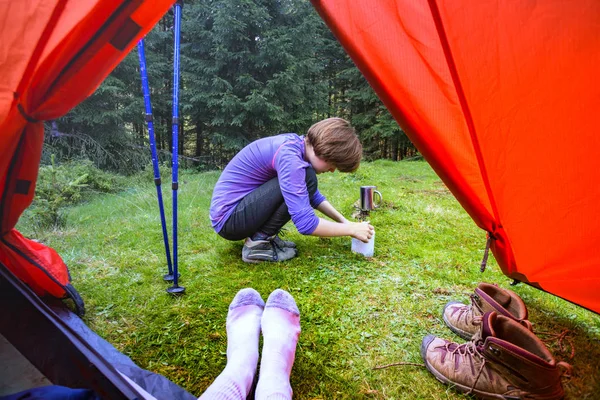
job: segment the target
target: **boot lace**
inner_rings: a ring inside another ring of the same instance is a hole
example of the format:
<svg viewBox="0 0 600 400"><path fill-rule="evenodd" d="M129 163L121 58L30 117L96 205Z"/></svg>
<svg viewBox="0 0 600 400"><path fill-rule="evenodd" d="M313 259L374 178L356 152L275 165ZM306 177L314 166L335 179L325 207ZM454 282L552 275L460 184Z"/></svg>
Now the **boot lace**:
<svg viewBox="0 0 600 400"><path fill-rule="evenodd" d="M443 346L447 353L450 354L453 362L458 362L454 360L458 357L460 362L460 357L468 359L471 364L471 370L474 371L474 360L480 360L481 364L476 374L472 386L467 394L472 394L473 391L486 365L486 359L481 353L483 342L480 333L476 333L471 341L459 345L456 343L448 342Z"/></svg>
<svg viewBox="0 0 600 400"><path fill-rule="evenodd" d="M276 239L275 241L276 236L273 236L268 239L272 247L273 255L273 260L276 261L278 260L278 254L281 250L282 253L284 250L277 242Z"/></svg>
<svg viewBox="0 0 600 400"><path fill-rule="evenodd" d="M482 316L484 313L479 303L479 297L475 294L471 294L470 297L471 302L471 306L458 307L459 311L457 316L458 320L463 319L465 324L469 324L469 317L473 325L480 325L482 320ZM478 312L478 316L474 311L475 308Z"/></svg>
<svg viewBox="0 0 600 400"><path fill-rule="evenodd" d="M483 373L484 369L487 369L487 375L492 379L492 372L489 367L486 358L482 353L484 349L484 342L480 332L476 332L470 342L459 344L452 342L447 342L442 346L438 346L438 348L445 350L450 356L452 362L456 364L460 361L460 357L469 360L471 367L471 375L475 377L467 395L471 395ZM542 395L535 393L526 392L522 389L514 388L503 394L505 399L547 399L546 394ZM561 369L561 376L567 378L571 378L572 374L572 365L562 361L557 363L557 367ZM477 361L481 362L475 373L475 366Z"/></svg>

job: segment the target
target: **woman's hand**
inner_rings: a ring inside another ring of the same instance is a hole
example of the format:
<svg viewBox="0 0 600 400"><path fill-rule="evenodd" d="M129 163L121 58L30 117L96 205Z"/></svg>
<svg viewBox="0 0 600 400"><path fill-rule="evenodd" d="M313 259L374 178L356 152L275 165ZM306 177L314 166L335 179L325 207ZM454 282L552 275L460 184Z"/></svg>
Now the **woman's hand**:
<svg viewBox="0 0 600 400"><path fill-rule="evenodd" d="M336 222L330 221L320 218L319 223L315 230L310 234L312 235L322 237L332 237L349 236L367 243L374 234L374 227L368 222L353 222L349 221L344 218L342 222Z"/></svg>
<svg viewBox="0 0 600 400"><path fill-rule="evenodd" d="M346 222L352 224L352 232L351 236L365 243L367 243L373 236L375 231L373 226L367 221L358 223L352 222Z"/></svg>

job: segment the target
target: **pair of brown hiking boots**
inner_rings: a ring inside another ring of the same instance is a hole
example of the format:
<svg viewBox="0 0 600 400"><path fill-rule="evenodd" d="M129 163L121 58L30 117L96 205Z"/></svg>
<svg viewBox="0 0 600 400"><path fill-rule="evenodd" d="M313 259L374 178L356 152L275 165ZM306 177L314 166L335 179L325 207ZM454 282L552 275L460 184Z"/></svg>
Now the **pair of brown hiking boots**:
<svg viewBox="0 0 600 400"><path fill-rule="evenodd" d="M571 366L564 362L557 362L542 341L533 333L526 306L520 297L514 292L486 283L480 283L471 296L471 304L467 305L457 302L450 302L444 307L443 320L450 329L469 342L460 344L429 335L424 338L421 347L421 355L428 370L441 382L453 385L459 391L471 394L483 399L531 399L550 400L561 399L565 396L560 377L566 372L570 372Z"/></svg>

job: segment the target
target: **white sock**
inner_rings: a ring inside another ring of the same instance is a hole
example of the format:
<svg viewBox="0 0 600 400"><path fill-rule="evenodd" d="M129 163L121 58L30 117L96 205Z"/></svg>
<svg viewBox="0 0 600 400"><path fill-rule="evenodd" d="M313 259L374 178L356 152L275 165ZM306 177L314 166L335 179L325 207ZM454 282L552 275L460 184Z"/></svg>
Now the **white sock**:
<svg viewBox="0 0 600 400"><path fill-rule="evenodd" d="M225 368L222 372L202 395L199 399L234 400L238 399L245 400L251 389L256 372L258 361L258 348L261 318L265 304L260 295L255 289L247 288L238 292L230 305L227 318L227 363Z"/></svg>
<svg viewBox="0 0 600 400"><path fill-rule="evenodd" d="M292 398L292 390L289 380L295 357L296 346L300 332L300 314L297 306L292 296L284 290L277 289L269 297L266 303L261 322L261 327L264 340L260 370L260 375L255 394L255 400L287 400Z"/></svg>

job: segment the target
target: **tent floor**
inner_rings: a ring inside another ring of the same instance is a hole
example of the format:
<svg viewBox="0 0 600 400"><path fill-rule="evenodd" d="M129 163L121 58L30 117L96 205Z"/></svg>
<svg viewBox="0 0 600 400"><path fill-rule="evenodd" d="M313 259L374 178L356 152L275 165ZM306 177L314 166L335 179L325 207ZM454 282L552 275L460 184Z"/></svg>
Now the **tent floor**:
<svg viewBox="0 0 600 400"><path fill-rule="evenodd" d="M4 396L16 393L28 389L52 384L49 380L36 369L4 336L0 334L0 396Z"/></svg>

